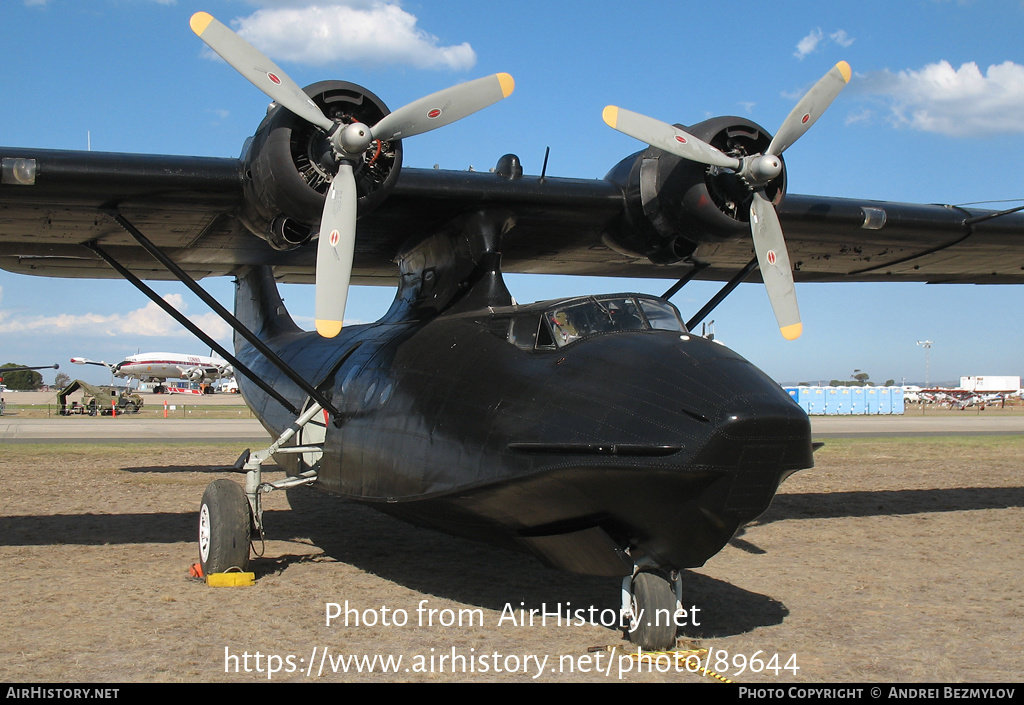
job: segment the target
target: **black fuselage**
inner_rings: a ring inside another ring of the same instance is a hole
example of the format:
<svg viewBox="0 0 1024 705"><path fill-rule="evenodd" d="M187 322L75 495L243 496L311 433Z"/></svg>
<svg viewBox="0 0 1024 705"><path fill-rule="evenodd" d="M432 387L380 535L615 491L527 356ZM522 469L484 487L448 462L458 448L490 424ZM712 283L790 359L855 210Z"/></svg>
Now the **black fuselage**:
<svg viewBox="0 0 1024 705"><path fill-rule="evenodd" d="M664 568L697 567L722 548L738 528L764 512L785 476L813 464L808 417L777 384L743 358L723 346L679 329L653 329L654 316L633 315L644 323L605 330L592 327L559 341L558 311L592 310L598 327L618 313L594 297L567 302L473 308L471 299L438 315L425 316L401 290L393 310L378 323L347 328L334 340L298 330L287 318L270 278L256 270L240 280L238 309L276 352L331 399L341 415L328 421L317 485L322 489L364 503L408 521L450 533L530 551L554 565L577 573L628 575L635 561L645 556ZM251 384L240 379L241 390L265 426L276 436L295 419ZM275 372L249 347L240 344L237 355L270 379ZM285 381L276 387L301 407L305 396ZM620 294L615 300L639 309L645 298ZM523 329L541 333L523 337Z"/></svg>

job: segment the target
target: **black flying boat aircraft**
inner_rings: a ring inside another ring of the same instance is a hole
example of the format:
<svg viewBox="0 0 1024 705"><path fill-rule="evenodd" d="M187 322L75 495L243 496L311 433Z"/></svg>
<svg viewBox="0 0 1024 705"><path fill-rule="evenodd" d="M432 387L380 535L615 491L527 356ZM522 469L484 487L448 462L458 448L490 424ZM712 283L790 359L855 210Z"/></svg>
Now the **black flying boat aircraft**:
<svg viewBox="0 0 1024 705"><path fill-rule="evenodd" d="M206 573L247 565L251 536L263 533L262 493L307 483L420 525L532 553L553 566L584 574L622 576L623 612L636 623L631 638L648 649L672 645L675 627L640 616L681 608L679 569L703 565L744 525L765 511L785 477L813 464L809 419L780 387L739 354L690 332L737 284L759 272L785 338L802 332L792 281L900 281L1010 283L1024 282L1024 216L951 207L787 195L783 153L817 120L850 78L850 67L841 62L812 87L774 135L742 117L718 117L682 129L609 105L602 116L609 125L650 145L616 164L601 181L525 175L516 155L502 156L491 173L402 168L402 140L464 118L512 93L512 77L498 74L453 87L391 112L375 94L355 84L329 80L300 89L271 61L205 12L190 23L198 36L275 101L239 159L117 154L0 148L0 267L13 272L66 277L125 277L233 365L245 400L275 440L267 449L241 455L235 465L247 482L214 481L200 503L199 549ZM518 305L503 284L503 271L680 279L664 294L617 293ZM173 278L182 281L235 328L235 354L223 349L153 292L142 280ZM349 281L399 285L393 306L377 323L341 328ZM316 333L294 325L277 291L277 282L301 282L316 278ZM668 299L693 278L726 281L720 293L685 323ZM196 279L232 275L237 281L234 315L206 294ZM286 480L263 482L260 466L272 458L289 472Z"/></svg>

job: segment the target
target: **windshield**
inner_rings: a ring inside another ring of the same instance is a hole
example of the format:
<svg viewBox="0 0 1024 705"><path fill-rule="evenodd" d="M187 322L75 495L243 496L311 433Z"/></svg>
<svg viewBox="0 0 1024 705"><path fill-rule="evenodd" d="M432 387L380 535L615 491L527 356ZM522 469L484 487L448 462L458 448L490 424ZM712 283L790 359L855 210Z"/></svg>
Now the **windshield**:
<svg viewBox="0 0 1024 705"><path fill-rule="evenodd" d="M549 325L556 345L561 347L582 338L603 333L656 329L686 332L684 327L674 307L666 301L628 295L615 295L576 300L545 312L544 318Z"/></svg>

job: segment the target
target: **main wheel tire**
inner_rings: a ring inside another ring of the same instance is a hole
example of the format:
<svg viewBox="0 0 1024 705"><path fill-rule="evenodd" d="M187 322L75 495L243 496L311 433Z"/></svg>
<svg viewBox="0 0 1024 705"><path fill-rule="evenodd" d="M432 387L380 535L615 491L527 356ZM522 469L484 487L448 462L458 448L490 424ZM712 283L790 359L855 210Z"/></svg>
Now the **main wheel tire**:
<svg viewBox="0 0 1024 705"><path fill-rule="evenodd" d="M199 522L199 543L200 561L204 575L225 572L231 569L247 570L250 548L251 507L242 486L230 480L221 479L213 482L207 487L202 498Z"/></svg>
<svg viewBox="0 0 1024 705"><path fill-rule="evenodd" d="M644 571L637 574L632 581L633 604L634 614L639 614L638 624L630 634L630 641L644 651L665 651L675 646L677 629L674 618L676 603L675 592L670 581L663 574Z"/></svg>

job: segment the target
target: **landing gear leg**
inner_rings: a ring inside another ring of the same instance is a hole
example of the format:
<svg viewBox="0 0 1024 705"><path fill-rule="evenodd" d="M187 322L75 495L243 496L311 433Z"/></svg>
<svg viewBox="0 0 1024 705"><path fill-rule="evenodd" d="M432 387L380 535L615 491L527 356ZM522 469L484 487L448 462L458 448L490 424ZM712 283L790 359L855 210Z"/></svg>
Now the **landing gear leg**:
<svg viewBox="0 0 1024 705"><path fill-rule="evenodd" d="M234 470L247 474L244 490L238 483L225 479L216 480L207 487L201 503L199 527L199 545L201 565L205 576L235 568L246 571L248 565L251 539L254 534L263 535L262 509L260 499L262 493L316 482L322 452L326 423L309 423L323 411L317 403L311 403L308 409L267 449L251 453L247 450L235 461ZM299 475L270 483L262 482L261 466L276 453L300 453L308 468ZM291 446L283 445L308 425L312 426L307 434L315 439L314 443Z"/></svg>
<svg viewBox="0 0 1024 705"><path fill-rule="evenodd" d="M675 570L669 575L648 566L636 566L633 575L623 579L622 592L623 612L629 615L629 638L632 644L645 651L665 651L675 646L677 626L676 616L681 610L681 578Z"/></svg>
<svg viewBox="0 0 1024 705"><path fill-rule="evenodd" d="M230 569L247 570L249 558L252 517L250 503L242 487L233 481L221 479L210 484L204 493L201 504L199 524L199 542L200 560L204 575L226 572Z"/></svg>

